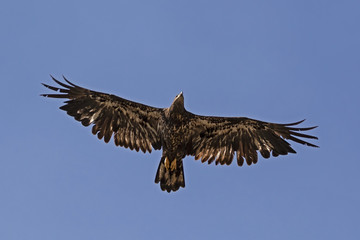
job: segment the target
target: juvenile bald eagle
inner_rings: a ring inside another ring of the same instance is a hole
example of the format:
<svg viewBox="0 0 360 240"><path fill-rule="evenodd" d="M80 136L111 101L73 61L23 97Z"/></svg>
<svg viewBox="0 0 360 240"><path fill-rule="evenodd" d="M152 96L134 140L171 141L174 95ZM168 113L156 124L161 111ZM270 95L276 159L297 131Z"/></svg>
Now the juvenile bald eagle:
<svg viewBox="0 0 360 240"><path fill-rule="evenodd" d="M60 108L85 126L93 124L92 133L107 143L113 138L116 146L121 146L137 151L150 152L154 149L163 151L155 179L155 183L159 183L162 190L167 192L176 191L181 187L185 187L183 164L183 158L188 155L195 156L195 160L201 159L201 162L230 165L236 152L237 165L242 166L245 160L248 165L257 163L258 159L257 150L265 158L269 158L271 152L274 157L296 152L285 139L291 140L298 143L313 147L318 147L301 139L317 139L317 137L298 132L312 130L317 127L300 128L295 126L305 121L304 120L293 123L283 124L270 123L242 117L225 117L199 116L187 111L184 107L184 98L182 92L177 95L169 108L156 108L124 99L114 95L93 91L76 85L70 82L64 77L67 84L61 82L52 77L53 80L63 88L55 87L44 84L42 85L59 93L41 95L47 97L69 99Z"/></svg>

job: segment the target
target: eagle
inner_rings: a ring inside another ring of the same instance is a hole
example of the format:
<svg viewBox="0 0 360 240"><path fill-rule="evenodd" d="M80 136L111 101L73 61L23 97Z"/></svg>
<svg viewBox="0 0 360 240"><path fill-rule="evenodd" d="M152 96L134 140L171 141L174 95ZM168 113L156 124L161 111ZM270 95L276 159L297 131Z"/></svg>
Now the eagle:
<svg viewBox="0 0 360 240"><path fill-rule="evenodd" d="M152 149L158 150L162 149L162 154L155 178L155 183L160 183L161 190L169 192L176 191L181 187L185 188L185 182L183 166L183 159L187 156L194 156L196 160L210 164L230 165L236 156L237 166L256 164L258 160L258 152L265 158L274 157L296 152L286 140L290 140L305 145L313 147L319 146L309 143L307 139L319 139L314 136L305 134L300 132L311 130L317 127L297 127L305 120L286 124L271 123L243 117L221 117L196 115L186 110L184 106L184 97L182 92L176 96L169 108L157 108L132 101L110 94L90 90L71 83L63 76L66 83L59 81L52 76L50 77L60 86L56 87L42 83L45 87L56 92L51 94L40 94L45 97L66 99L65 104L59 108L86 126L92 125L92 133L107 144L113 136L115 145L124 147L133 150L152 153Z"/></svg>

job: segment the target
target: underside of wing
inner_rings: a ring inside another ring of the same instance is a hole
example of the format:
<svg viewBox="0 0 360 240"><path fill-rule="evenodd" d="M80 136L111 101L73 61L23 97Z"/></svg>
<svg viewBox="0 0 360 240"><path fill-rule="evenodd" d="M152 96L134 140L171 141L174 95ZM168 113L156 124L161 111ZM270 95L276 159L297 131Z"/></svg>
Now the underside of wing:
<svg viewBox="0 0 360 240"><path fill-rule="evenodd" d="M201 159L201 161L211 163L215 161L216 164L225 164L230 165L236 153L237 165L242 166L245 162L249 165L257 163L258 159L258 150L264 158L269 158L271 154L275 157L279 155L286 155L289 153L296 153L295 151L286 140L291 140L298 143L313 147L319 147L302 139L317 139L317 137L301 133L303 131L313 130L315 127L300 128L296 126L305 120L288 124L280 124L264 122L247 118L233 118L211 117L199 116L195 115L193 119L189 124L192 132L191 142L188 147L188 154L195 156L196 160Z"/></svg>
<svg viewBox="0 0 360 240"><path fill-rule="evenodd" d="M139 150L151 152L152 148L157 149L161 149L161 144L160 137L157 131L157 125L163 111L159 108L156 108L134 102L109 94L94 91L80 87L70 82L64 77L67 84L61 82L52 77L53 80L63 88L42 84L46 87L58 93L51 94L42 94L42 96L53 98L60 98L69 99L60 108L79 121L85 126L93 124L92 133L100 139L103 138L106 143L110 141L111 137L114 136L114 141L117 146L122 146L139 151Z"/></svg>

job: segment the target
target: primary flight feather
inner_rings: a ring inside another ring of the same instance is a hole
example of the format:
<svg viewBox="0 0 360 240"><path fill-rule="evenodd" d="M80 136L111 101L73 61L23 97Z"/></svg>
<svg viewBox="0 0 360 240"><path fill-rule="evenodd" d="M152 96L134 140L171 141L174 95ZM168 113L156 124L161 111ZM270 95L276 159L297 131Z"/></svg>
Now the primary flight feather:
<svg viewBox="0 0 360 240"><path fill-rule="evenodd" d="M184 98L182 93L178 94L169 108L156 108L124 99L114 95L93 91L73 84L64 77L66 84L59 81L52 77L55 82L63 88L42 84L46 87L58 93L51 94L42 94L42 96L53 98L61 98L68 99L60 108L85 126L93 124L91 133L108 143L113 135L115 145L138 151L149 152L162 149L162 155L154 182L160 184L161 189L168 192L176 191L181 187L185 187L183 164L183 158L188 155L195 156L196 160L200 159L204 162L230 165L236 153L237 165L242 166L245 162L249 165L257 163L258 159L257 150L265 158L269 158L271 153L274 157L281 155L285 155L289 153L297 153L286 140L291 140L298 143L313 147L317 146L302 139L318 139L314 136L305 134L299 132L313 129L317 127L300 128L296 126L305 120L293 123L285 124L270 123L242 117L219 117L195 115L184 108Z"/></svg>

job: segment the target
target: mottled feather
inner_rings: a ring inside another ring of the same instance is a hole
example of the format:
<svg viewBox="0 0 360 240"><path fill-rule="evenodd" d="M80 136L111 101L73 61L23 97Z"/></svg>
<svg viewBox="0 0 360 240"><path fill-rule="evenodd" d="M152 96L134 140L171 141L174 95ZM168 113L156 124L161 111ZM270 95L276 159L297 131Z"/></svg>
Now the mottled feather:
<svg viewBox="0 0 360 240"><path fill-rule="evenodd" d="M304 128L299 128L289 127L302 123L304 120L295 123L283 124L269 123L242 117L234 118L216 117L212 117L193 115L188 123L189 134L192 139L193 147L186 154L195 156L195 159L201 159L202 163L207 161L210 165L214 160L216 164L230 164L236 152L238 165L242 166L245 160L248 165L255 164L258 160L257 151L259 151L264 158L269 158L271 151L274 156L283 155L290 153L296 153L295 151L285 139L291 140L308 146L317 147L317 146L306 141L299 139L298 137L313 139L317 139L317 137L300 133L297 131L305 131L314 129L316 127Z"/></svg>
<svg viewBox="0 0 360 240"><path fill-rule="evenodd" d="M42 94L42 96L54 98L63 98L70 99L64 102L67 103L59 108L63 110L86 126L93 124L92 133L107 143L109 142L112 136L114 136L115 145L133 149L151 152L152 148L157 149L161 149L161 139L157 130L157 124L163 111L159 108L156 108L134 102L112 95L86 89L73 84L66 79L64 80L69 84L65 84L52 77L55 82L64 88L59 88L43 84L47 88L62 93L60 94Z"/></svg>

